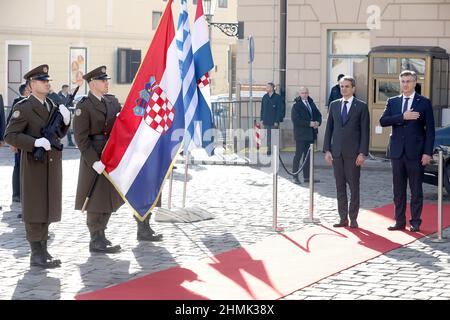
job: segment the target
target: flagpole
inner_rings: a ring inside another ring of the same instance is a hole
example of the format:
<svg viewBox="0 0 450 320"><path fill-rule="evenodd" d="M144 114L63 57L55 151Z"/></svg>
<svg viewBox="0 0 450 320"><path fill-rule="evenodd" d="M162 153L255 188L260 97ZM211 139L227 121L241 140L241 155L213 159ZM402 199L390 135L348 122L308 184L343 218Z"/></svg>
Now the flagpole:
<svg viewBox="0 0 450 320"><path fill-rule="evenodd" d="M188 151L187 151L185 157L184 179L183 194L182 204L182 208L185 208L186 196L187 185L188 173L189 160L190 156L190 152Z"/></svg>
<svg viewBox="0 0 450 320"><path fill-rule="evenodd" d="M168 200L168 207L169 211L171 209L172 195L173 176L173 168L170 175L169 185Z"/></svg>

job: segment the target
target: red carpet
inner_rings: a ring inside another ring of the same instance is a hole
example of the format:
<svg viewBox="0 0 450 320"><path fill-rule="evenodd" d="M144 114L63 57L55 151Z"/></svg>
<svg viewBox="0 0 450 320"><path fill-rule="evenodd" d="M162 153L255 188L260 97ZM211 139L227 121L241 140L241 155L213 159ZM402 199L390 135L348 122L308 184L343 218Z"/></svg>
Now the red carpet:
<svg viewBox="0 0 450 320"><path fill-rule="evenodd" d="M422 216L423 221L420 234L407 231L388 231L386 228L393 223L393 214L394 208L392 204L369 211L361 210L358 220L360 228L355 230L348 228L334 228L329 225L321 225L302 230L271 236L255 244L237 249L195 262L161 271L94 292L78 295L76 299L85 300L108 299L172 299L176 300L203 299L230 299L234 300L263 299L277 299L314 283L329 276L409 243L428 234L436 232L437 218L437 205L429 204L424 205ZM450 225L450 206L446 205L443 210L445 227ZM409 206L406 217L409 219Z"/></svg>

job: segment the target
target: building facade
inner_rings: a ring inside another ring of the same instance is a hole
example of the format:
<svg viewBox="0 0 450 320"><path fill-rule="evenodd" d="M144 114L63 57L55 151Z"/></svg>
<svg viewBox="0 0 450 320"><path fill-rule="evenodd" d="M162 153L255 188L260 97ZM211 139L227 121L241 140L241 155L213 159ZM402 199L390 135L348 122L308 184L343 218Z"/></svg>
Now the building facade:
<svg viewBox="0 0 450 320"><path fill-rule="evenodd" d="M63 84L69 84L72 88L81 82L82 74L100 65L106 65L111 78L110 91L119 97L120 102L124 102L130 89L134 74L145 55L167 2L163 0L57 0L19 0L19 1L0 1L0 76L0 92L3 96L5 102L8 106L17 95L19 85L23 82L23 76L31 67L46 63L50 66L50 74L53 78L52 86L57 93ZM216 29L211 28L211 41L215 67L211 74L213 94L228 93L228 52L237 40L226 36ZM218 1L213 20L236 22L236 0ZM188 0L188 9L192 28L197 0ZM176 28L180 9L180 0L175 0L172 9ZM87 90L84 83L79 92L84 94Z"/></svg>
<svg viewBox="0 0 450 320"><path fill-rule="evenodd" d="M308 86L311 96L320 108L323 115L327 113L327 100L331 87L336 84L336 77L341 73L355 76L357 83L356 95L367 102L368 96L368 53L374 47L387 45L402 46L438 46L450 53L450 0L287 0L286 96L287 108L286 119L282 125L284 145L292 145L290 111L300 86ZM255 58L253 66L253 82L261 84L272 81L279 85L279 60L280 0L238 0L238 20L245 21L245 38L252 34L255 44ZM240 40L237 45L237 82L245 84L249 82L248 63L248 41ZM319 132L319 145L321 145L325 126L323 124Z"/></svg>

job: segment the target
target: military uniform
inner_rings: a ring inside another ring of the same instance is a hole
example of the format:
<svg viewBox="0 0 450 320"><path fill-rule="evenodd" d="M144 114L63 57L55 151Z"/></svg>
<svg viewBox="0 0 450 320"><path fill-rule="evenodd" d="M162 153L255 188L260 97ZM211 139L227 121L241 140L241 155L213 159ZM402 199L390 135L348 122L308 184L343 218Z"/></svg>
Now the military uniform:
<svg viewBox="0 0 450 320"><path fill-rule="evenodd" d="M95 180L95 185L93 191L85 209L87 210L87 225L91 235L90 251L99 252L114 253L120 251L120 246L112 246L110 242L106 239L104 232L112 212L115 212L124 202L112 184L108 181L104 175L98 175L93 168L93 164L100 160L102 152L108 140L111 131L118 114L121 110L121 106L115 96L111 95L105 95L101 97L97 97L90 91L88 95L81 100L76 107L73 125L74 138L81 153L78 182L75 204L75 209L82 210L87 196L91 187ZM88 81L95 80L103 80L110 79L106 73L106 67L102 66L93 70L85 75L84 79Z"/></svg>
<svg viewBox="0 0 450 320"><path fill-rule="evenodd" d="M124 202L110 181L103 175L98 175L93 167L96 162L100 161L102 152L107 142L117 116L121 110L121 106L115 96L107 94L101 97L97 97L91 92L77 104L73 126L73 131L75 140L81 153L80 167L76 198L75 209L82 210L87 196L94 182L94 188L85 209L87 210L87 223L91 236L90 251L98 252L114 253L120 251L120 246L112 246L111 242L106 239L105 232L111 213L117 210ZM136 219L138 225L137 240L160 241L162 236L156 235L149 225L150 215L143 223ZM86 81L110 79L106 73L106 66L101 66L83 76Z"/></svg>
<svg viewBox="0 0 450 320"><path fill-rule="evenodd" d="M45 152L43 162L34 159L33 153L36 140L42 137L41 131L46 125L51 114L57 110L57 106L47 97L43 104L35 95L30 96L16 104L6 131L5 142L21 150L21 186L22 216L25 226L27 239L30 243L32 251L31 264L46 267L53 267L59 263L52 264L58 260L53 261L47 250L48 230L50 223L60 221L62 209L62 152L53 148L49 151ZM42 65L32 70L25 75L25 79L48 81L48 65ZM70 126L63 123L62 130L63 135L57 138L63 138ZM39 260L43 253L47 256L45 261Z"/></svg>

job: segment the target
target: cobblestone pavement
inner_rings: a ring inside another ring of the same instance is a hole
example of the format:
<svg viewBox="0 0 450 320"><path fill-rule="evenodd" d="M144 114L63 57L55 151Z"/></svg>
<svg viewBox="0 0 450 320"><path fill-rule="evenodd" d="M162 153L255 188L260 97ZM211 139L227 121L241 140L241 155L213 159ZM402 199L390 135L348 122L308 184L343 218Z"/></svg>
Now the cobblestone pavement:
<svg viewBox="0 0 450 320"><path fill-rule="evenodd" d="M76 294L99 289L143 275L254 243L274 234L270 227L272 223L272 175L270 167L196 165L190 166L187 202L187 206L198 206L207 210L215 216L213 220L190 223L152 223L155 230L164 234L164 241L157 243L138 243L136 239L136 225L131 213L126 205L111 217L106 234L113 243L120 243L123 249L121 253L114 255L90 254L88 250L89 237L84 214L73 209L78 175L79 153L77 149L65 149L63 156L63 220L50 226L49 252L63 261L62 267L46 271L29 267L29 247L26 241L23 223L17 218L21 206L11 203L11 181L13 157L8 148L0 148L0 204L3 208L0 216L0 299L73 299ZM450 299L450 245L432 243L427 237L331 276L313 285L290 294L284 299ZM308 212L309 189L304 185L295 185L285 172L280 172L278 183L279 197L278 208L280 225L288 231L311 227L301 222ZM391 175L388 163L383 163L375 170L363 170L361 178L361 205L362 211L392 202ZM321 166L315 171L316 177L322 181L315 186L315 212L322 221L332 223L337 220L334 181L331 168ZM181 205L183 166L179 164L174 175L173 206ZM436 202L436 187L424 185L425 199L431 202ZM167 205L167 183L163 193L163 206ZM450 228L444 233L450 237Z"/></svg>

